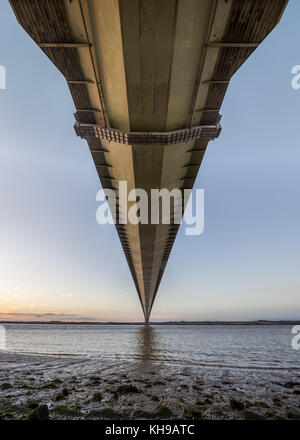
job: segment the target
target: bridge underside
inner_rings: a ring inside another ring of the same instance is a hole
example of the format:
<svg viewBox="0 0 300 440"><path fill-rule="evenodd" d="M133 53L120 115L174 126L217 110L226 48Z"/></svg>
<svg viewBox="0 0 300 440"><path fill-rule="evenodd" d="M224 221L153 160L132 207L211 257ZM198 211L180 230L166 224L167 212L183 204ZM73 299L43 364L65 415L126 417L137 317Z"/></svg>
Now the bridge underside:
<svg viewBox="0 0 300 440"><path fill-rule="evenodd" d="M79 124L95 124L100 127L112 128L126 132L168 132L206 125L217 126L219 119L219 111L231 77L246 60L278 22L287 4L286 0L105 0L9 0L19 22L66 78L76 109L76 119ZM92 136L86 136L97 171L103 187L114 189L118 197L118 181L127 181L128 191L137 188L145 189L149 194L151 189L192 188L210 137L201 137L171 144L128 144ZM147 321L178 230L178 224L155 224L115 224L139 296L145 317ZM124 214L124 201L118 198L118 215ZM171 219L176 208L172 206Z"/></svg>

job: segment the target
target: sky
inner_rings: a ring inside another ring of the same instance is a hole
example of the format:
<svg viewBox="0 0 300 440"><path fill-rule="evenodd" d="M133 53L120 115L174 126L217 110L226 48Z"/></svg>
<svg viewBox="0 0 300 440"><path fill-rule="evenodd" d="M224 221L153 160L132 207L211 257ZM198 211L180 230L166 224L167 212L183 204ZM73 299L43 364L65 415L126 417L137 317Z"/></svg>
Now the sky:
<svg viewBox="0 0 300 440"><path fill-rule="evenodd" d="M205 190L205 227L202 235L188 237L180 227L151 315L152 320L236 320L300 318L300 147L300 90L291 88L292 66L300 64L298 35L300 10L300 1L291 0L280 23L233 77L221 109L223 130L219 138L209 144L195 186ZM114 226L96 223L97 195L100 183L86 142L76 136L73 129L75 109L64 78L19 25L6 0L0 2L0 64L6 68L7 88L0 93L0 320L57 320L138 321L143 319L140 303Z"/></svg>

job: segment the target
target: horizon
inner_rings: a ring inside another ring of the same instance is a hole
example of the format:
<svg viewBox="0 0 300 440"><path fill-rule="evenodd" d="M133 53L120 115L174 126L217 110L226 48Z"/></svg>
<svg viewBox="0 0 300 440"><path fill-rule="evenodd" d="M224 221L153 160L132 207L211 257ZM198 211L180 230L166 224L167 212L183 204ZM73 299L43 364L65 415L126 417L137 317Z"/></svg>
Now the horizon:
<svg viewBox="0 0 300 440"><path fill-rule="evenodd" d="M106 324L126 324L147 325L181 323L199 323L197 324L206 323L219 323L223 324L240 323L287 323L296 323L300 322L300 318L285 318L281 317L270 319L264 318L260 319L238 320L214 320L210 319L206 320L201 320L197 319L191 320L164 320L154 319L150 320L148 324L145 324L144 320L136 321L101 321L91 318L86 317L86 320L76 320L76 318L65 318L57 319L57 316L55 315L56 319L51 320L47 320L43 319L43 315L32 320L32 318L28 316L27 319L20 320L9 318L5 320L1 319L0 315L0 324L12 323L19 324L31 324L35 323L40 324L53 324L57 323L66 324L83 324L87 325ZM24 316L22 313L17 316ZM50 317L50 314L45 315Z"/></svg>

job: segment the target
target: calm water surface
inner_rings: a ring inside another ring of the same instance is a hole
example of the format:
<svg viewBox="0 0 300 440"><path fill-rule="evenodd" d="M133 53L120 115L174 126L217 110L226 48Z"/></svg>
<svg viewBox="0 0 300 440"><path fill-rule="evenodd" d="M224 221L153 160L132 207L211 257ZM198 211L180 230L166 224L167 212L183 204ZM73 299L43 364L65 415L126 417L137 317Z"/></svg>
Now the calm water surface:
<svg viewBox="0 0 300 440"><path fill-rule="evenodd" d="M6 330L6 350L10 352L23 353L60 355L64 354L88 357L98 357L104 360L131 360L158 361L191 365L236 367L240 368L285 369L300 367L300 351L293 350L291 346L291 326L232 326L228 325L216 326L189 326L171 325L167 326L109 325L98 326L70 325L34 325L10 324L5 326Z"/></svg>

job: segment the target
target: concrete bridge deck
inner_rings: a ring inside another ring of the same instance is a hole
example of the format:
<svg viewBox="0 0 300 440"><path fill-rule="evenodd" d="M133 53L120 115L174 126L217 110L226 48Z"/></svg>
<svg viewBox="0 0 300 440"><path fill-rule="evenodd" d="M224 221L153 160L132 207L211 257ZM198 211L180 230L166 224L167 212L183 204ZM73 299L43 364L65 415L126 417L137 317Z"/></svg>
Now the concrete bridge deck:
<svg viewBox="0 0 300 440"><path fill-rule="evenodd" d="M218 130L219 112L231 77L277 24L287 4L285 0L59 0L9 0L19 22L66 78L76 109L75 117L81 129L77 133L86 138L103 188L112 188L118 193L117 182L127 180L128 190L142 188L149 192L156 188L192 188L208 143L216 134L200 136L169 144L163 139L155 144L140 140L139 144L132 133L151 133L152 139L159 133L189 130L195 127L209 126ZM178 224L121 224L118 220L116 227L142 306L146 322L148 318L178 230ZM84 126L105 128L110 136L116 131L126 133L128 143L119 141L125 137L112 138L98 137L90 131L80 131ZM124 208L123 201L118 198L118 212L121 217Z"/></svg>

